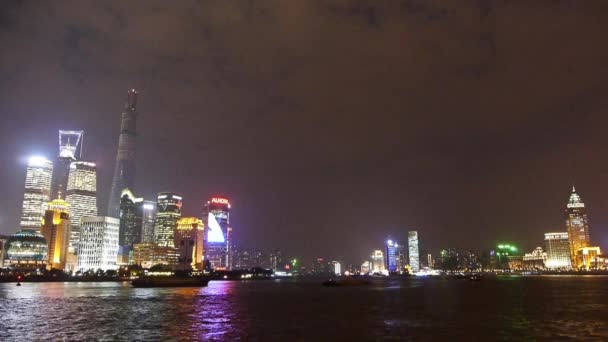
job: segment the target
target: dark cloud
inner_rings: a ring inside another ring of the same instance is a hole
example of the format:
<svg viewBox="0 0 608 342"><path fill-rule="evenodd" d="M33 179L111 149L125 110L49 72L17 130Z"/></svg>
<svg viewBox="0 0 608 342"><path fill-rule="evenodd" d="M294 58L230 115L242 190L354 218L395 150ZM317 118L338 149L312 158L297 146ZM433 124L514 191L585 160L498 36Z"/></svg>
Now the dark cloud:
<svg viewBox="0 0 608 342"><path fill-rule="evenodd" d="M281 247L295 254L344 256L356 262L390 234L403 240L408 228L419 228L423 247L433 249L448 245L484 248L503 238L531 247L540 243L544 231L562 229L562 210L571 182L576 182L591 211L592 234L606 241L607 170L605 137L608 47L604 44L608 13L606 2L412 1L250 1L246 2L162 1L131 2L107 1L3 2L0 6L0 114L2 118L0 167L5 193L0 200L0 232L8 233L17 229L25 155L39 153L54 154L57 128L86 129L85 155L100 164L100 203L105 205L117 141L120 112L127 88L141 88L138 148L138 191L149 198L155 191L172 190L184 192L186 214L198 215L204 199L216 192L229 194L234 200L234 229L240 243L266 249Z"/></svg>

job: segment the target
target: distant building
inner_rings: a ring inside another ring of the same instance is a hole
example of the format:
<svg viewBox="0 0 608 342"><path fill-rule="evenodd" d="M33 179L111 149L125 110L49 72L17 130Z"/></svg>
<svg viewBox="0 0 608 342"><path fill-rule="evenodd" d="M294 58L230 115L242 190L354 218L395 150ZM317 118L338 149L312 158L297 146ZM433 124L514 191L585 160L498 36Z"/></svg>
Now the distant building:
<svg viewBox="0 0 608 342"><path fill-rule="evenodd" d="M576 261L577 259L579 269L590 270L594 270L599 268L601 252L600 247L583 247L577 250Z"/></svg>
<svg viewBox="0 0 608 342"><path fill-rule="evenodd" d="M398 269L397 266L398 253L397 252L399 245L397 242L390 239L387 239L385 247L385 267L390 273L397 272Z"/></svg>
<svg viewBox="0 0 608 342"><path fill-rule="evenodd" d="M157 211L156 215L154 232L155 236L155 243L159 246L174 247L174 232L177 227L177 223L181 216L182 198L181 194L168 192L160 192L157 197L157 203L156 207Z"/></svg>
<svg viewBox="0 0 608 342"><path fill-rule="evenodd" d="M69 203L59 198L49 202L42 224L41 233L45 239L47 244L48 258L48 262L47 269L52 269L65 270L69 244L70 230Z"/></svg>
<svg viewBox="0 0 608 342"><path fill-rule="evenodd" d="M4 259L6 251L6 243L9 237L5 235L0 235L0 269L4 267Z"/></svg>
<svg viewBox="0 0 608 342"><path fill-rule="evenodd" d="M547 259L547 253L543 251L542 247L537 247L536 249L529 253L524 254L523 259L523 269L534 270L541 269L545 268L545 264Z"/></svg>
<svg viewBox="0 0 608 342"><path fill-rule="evenodd" d="M113 270L117 269L117 259L119 231L120 222L117 218L99 216L95 217L83 217L81 221L81 229L77 270L82 271Z"/></svg>
<svg viewBox="0 0 608 342"><path fill-rule="evenodd" d="M122 113L121 126L116 161L110 195L108 203L108 216L117 218L119 214L121 194L124 188L133 189L135 181L135 160L136 138L136 120L138 113L136 108L137 104L137 93L134 88L128 91L127 100Z"/></svg>
<svg viewBox="0 0 608 342"><path fill-rule="evenodd" d="M97 199L97 177L96 164L91 162L79 161L74 161L70 165L65 201L70 204L70 212L69 212L71 224L70 239L70 246L77 250L80 239L81 219L86 216L98 216Z"/></svg>
<svg viewBox="0 0 608 342"><path fill-rule="evenodd" d="M120 221L119 236L119 246L121 246L126 253L132 252L132 248L134 244L142 242L143 216L143 198L138 198L134 196L130 189L124 189L121 196L119 217Z"/></svg>
<svg viewBox="0 0 608 342"><path fill-rule="evenodd" d="M179 219L174 236L174 244L179 252L179 257L178 264L184 268L190 268L202 271L204 250L203 251L204 233L203 221L195 217L184 217Z"/></svg>
<svg viewBox="0 0 608 342"><path fill-rule="evenodd" d="M520 253L518 248L516 246L509 244L499 244L496 249L497 250L492 251L491 256L494 258L492 263L495 269L510 270L519 270L523 268L523 258Z"/></svg>
<svg viewBox="0 0 608 342"><path fill-rule="evenodd" d="M418 272L420 269L419 252L419 248L418 231L408 231L408 241L409 261L410 267L413 272Z"/></svg>
<svg viewBox="0 0 608 342"><path fill-rule="evenodd" d="M37 232L29 230L21 230L8 238L5 244L5 257L4 266L15 270L32 269L46 268L48 257L48 250L45 238Z"/></svg>
<svg viewBox="0 0 608 342"><path fill-rule="evenodd" d="M143 208L142 221L142 243L149 243L154 242L154 229L156 214L156 202L150 201L145 199L142 208Z"/></svg>
<svg viewBox="0 0 608 342"><path fill-rule="evenodd" d="M342 274L341 269L341 263L337 261L332 261L333 271L335 275L340 276Z"/></svg>
<svg viewBox="0 0 608 342"><path fill-rule="evenodd" d="M227 198L216 196L207 201L203 208L203 221L206 229L205 250L205 259L209 262L210 268L218 270L225 269L229 269L231 264L229 256L229 239L228 232L231 204Z"/></svg>
<svg viewBox="0 0 608 342"><path fill-rule="evenodd" d="M66 195L70 167L71 163L81 158L82 147L84 131L77 131L59 130L59 153L56 161L54 167L51 198L58 198Z"/></svg>
<svg viewBox="0 0 608 342"><path fill-rule="evenodd" d="M279 250L274 250L270 255L270 268L275 272L284 270L283 269L283 256L281 251Z"/></svg>
<svg viewBox="0 0 608 342"><path fill-rule="evenodd" d="M22 230L34 232L39 232L46 205L50 200L52 176L53 174L53 165L51 161L43 157L29 157L26 174L24 195L22 205L22 210L20 224Z"/></svg>
<svg viewBox="0 0 608 342"><path fill-rule="evenodd" d="M178 264L179 253L178 248L166 246L159 246L155 243L141 243L134 245L133 253L134 263L145 269L148 269L157 265L162 265L170 267L177 266Z"/></svg>
<svg viewBox="0 0 608 342"><path fill-rule="evenodd" d="M571 258L574 269L583 267L583 261L577 258L578 250L582 248L591 246L588 220L585 206L580 197L576 192L574 186L565 210L565 219L569 237Z"/></svg>
<svg viewBox="0 0 608 342"><path fill-rule="evenodd" d="M366 262L363 262L360 269L360 273L363 274L369 274L371 270L371 265L369 261L364 261Z"/></svg>
<svg viewBox="0 0 608 342"><path fill-rule="evenodd" d="M544 266L549 269L562 269L566 270L571 269L571 258L569 237L567 232L554 232L550 233L545 233L545 249L547 254L547 258Z"/></svg>
<svg viewBox="0 0 608 342"><path fill-rule="evenodd" d="M435 266L435 262L433 257L432 254L427 254L427 264L429 268L433 269Z"/></svg>
<svg viewBox="0 0 608 342"><path fill-rule="evenodd" d="M384 253L380 250L375 250L372 255L371 258L371 272L372 274L379 273L385 273L386 269L385 266Z"/></svg>

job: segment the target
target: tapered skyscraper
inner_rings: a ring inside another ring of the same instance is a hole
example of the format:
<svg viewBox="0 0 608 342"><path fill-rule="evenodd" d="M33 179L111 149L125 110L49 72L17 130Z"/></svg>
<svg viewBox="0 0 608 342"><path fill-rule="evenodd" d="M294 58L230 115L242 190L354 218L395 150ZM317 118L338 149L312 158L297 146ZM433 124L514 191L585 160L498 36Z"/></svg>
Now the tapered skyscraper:
<svg viewBox="0 0 608 342"><path fill-rule="evenodd" d="M137 93L134 88L128 92L128 96L122 116L121 129L112 186L108 204L108 217L119 218L120 202L122 191L126 188L132 189L135 181L135 158L136 118L138 113L136 109L137 101Z"/></svg>

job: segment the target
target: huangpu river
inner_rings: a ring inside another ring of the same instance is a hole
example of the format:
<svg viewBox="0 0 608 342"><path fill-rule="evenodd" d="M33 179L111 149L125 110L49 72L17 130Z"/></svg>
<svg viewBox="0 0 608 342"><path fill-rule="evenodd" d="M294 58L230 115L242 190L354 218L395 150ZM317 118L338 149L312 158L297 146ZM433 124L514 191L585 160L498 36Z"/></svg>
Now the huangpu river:
<svg viewBox="0 0 608 342"><path fill-rule="evenodd" d="M430 278L384 279L374 280L371 286L323 288L320 280L302 279L233 282L213 280L206 288L167 288L135 289L126 283L25 283L19 288L13 283L0 284L0 341L54 340L77 341L86 340L167 341L216 340L229 341L242 340L276 341L459 340L608 340L608 276L514 276L491 278L476 282L465 280Z"/></svg>

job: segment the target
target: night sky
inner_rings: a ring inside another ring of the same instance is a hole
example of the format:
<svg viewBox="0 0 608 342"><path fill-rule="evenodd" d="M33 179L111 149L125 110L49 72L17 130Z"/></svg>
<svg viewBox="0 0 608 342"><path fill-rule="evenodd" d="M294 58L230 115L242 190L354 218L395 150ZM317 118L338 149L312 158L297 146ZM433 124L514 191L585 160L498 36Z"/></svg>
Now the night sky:
<svg viewBox="0 0 608 342"><path fill-rule="evenodd" d="M233 201L232 224L238 245L266 250L280 248L290 255L327 256L358 264L389 236L404 241L410 228L419 230L422 250L435 251L446 246L487 250L500 241L514 242L529 250L542 243L544 231L566 231L562 214L573 182L589 209L592 241L608 249L608 1L600 1L185 1L161 1L0 1L0 185L0 234L17 232L27 156L39 153L53 158L57 153L57 129L85 129L84 157L99 163L99 208L105 213L120 128L120 116L128 88L140 89L138 128L136 193L150 199L158 190L184 193L184 214L201 216L202 203L215 193L225 194Z"/></svg>

